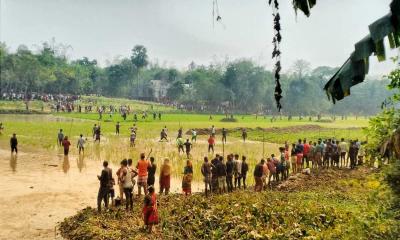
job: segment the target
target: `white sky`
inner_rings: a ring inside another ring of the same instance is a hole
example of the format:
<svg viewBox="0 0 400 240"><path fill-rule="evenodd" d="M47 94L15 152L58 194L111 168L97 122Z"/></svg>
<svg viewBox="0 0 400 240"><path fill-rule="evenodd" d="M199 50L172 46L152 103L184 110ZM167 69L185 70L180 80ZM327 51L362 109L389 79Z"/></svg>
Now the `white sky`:
<svg viewBox="0 0 400 240"><path fill-rule="evenodd" d="M0 0L0 41L4 42L13 51L18 45L24 44L31 48L45 41L49 41L54 37L57 42L72 45L67 55L72 59L85 56L97 59L102 66L120 56L129 56L134 45L139 44L146 46L151 60L158 59L159 63L184 69L192 60L198 64L207 64L216 59L221 61L227 57L231 60L239 58L250 58L272 70L273 64L271 57L273 33L271 11L266 0L219 0L219 10L223 24L215 23L214 29L212 22L212 0L80 0ZM347 59L354 48L354 44L368 33L368 25L389 12L389 4L392 0L319 0L311 13L311 18L306 18L300 11L297 18L291 5L292 0L280 0L283 32L282 55L283 68L287 71L293 61L300 58L311 62L313 67L322 65L339 66ZM395 66L389 61L379 63L373 58L370 74L385 74ZM397 54L397 50L391 54Z"/></svg>

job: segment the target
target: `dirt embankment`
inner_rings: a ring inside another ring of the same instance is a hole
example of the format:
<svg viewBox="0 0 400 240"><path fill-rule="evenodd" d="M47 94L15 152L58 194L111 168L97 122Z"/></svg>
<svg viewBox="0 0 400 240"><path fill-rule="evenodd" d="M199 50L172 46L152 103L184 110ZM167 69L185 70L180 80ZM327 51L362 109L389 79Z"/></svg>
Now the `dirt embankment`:
<svg viewBox="0 0 400 240"><path fill-rule="evenodd" d="M320 126L321 125L298 125L300 126L279 127L263 128L259 127L253 128L246 128L240 127L227 129L228 132L236 132L241 131L245 128L247 132L256 131L262 131L266 133L285 133L290 132L295 133L307 131L316 131L326 129L328 129ZM211 129L209 128L195 128L196 131L198 135L207 135L211 134ZM220 129L216 129L216 134L220 134L222 133L222 129L218 128ZM186 135L190 135L191 134L191 130L187 130L189 131L186 131ZM350 129L359 129L357 128L347 128Z"/></svg>

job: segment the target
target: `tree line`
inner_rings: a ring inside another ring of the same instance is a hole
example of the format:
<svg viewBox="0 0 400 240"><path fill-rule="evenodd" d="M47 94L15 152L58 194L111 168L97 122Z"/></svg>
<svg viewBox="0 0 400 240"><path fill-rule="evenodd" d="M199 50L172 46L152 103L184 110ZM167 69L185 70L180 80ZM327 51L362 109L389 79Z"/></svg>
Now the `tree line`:
<svg viewBox="0 0 400 240"><path fill-rule="evenodd" d="M274 98L274 78L273 73L249 59L241 59L205 65L197 65L192 61L185 70L162 66L149 60L145 46L137 45L133 48L130 56L121 59L105 67L101 67L95 59L91 60L86 57L70 61L66 56L69 47L65 45L45 42L34 51L23 45L19 46L14 52L9 51L4 43L0 44L0 93L8 92L67 94L96 94L111 97L122 97L134 99L150 100L181 105L189 109L200 111L214 111L253 113L276 113ZM282 104L284 113L295 115L315 115L320 113L368 115L377 113L380 109L381 102L391 94L387 89L388 80L383 79L371 79L352 89L352 96L341 101L334 105L329 102L323 89L324 85L338 69L333 67L323 66L311 69L309 63L303 60L298 60L281 76L283 95ZM166 91L156 98L156 88L151 80L157 80Z"/></svg>

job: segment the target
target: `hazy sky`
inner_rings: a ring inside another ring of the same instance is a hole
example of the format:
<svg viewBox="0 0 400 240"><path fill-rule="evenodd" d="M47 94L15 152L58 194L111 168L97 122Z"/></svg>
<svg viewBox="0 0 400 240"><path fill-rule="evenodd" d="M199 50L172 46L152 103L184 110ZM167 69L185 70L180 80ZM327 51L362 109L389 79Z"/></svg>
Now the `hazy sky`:
<svg viewBox="0 0 400 240"><path fill-rule="evenodd" d="M271 41L273 36L271 10L266 0L219 0L218 2L222 23L215 23L214 28L212 19L213 1L208 0L41 0L0 0L0 41L5 42L12 51L19 45L24 44L32 48L36 45L54 38L58 42L72 45L67 55L73 59L84 56L97 59L103 65L121 56L129 56L134 45L141 44L146 46L151 60L158 59L159 63L180 68L186 67L191 61L201 64L207 64L215 60L221 61L227 57L231 60L239 58L250 58L270 69L274 66L271 57L272 45ZM311 18L306 18L300 11L297 18L291 4L292 0L280 0L283 32L282 57L284 71L288 69L293 61L301 58L311 62L313 67L321 65L340 66L354 49L354 43L363 38L368 32L368 25L380 17L388 13L390 0L319 0L312 10ZM394 65L390 61L379 63L372 59L371 74L387 73Z"/></svg>

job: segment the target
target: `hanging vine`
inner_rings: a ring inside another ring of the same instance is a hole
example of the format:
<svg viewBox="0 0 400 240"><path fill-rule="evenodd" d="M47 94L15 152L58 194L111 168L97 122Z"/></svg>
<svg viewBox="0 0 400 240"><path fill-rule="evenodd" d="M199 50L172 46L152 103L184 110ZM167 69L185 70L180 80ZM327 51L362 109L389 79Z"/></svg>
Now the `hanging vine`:
<svg viewBox="0 0 400 240"><path fill-rule="evenodd" d="M272 41L273 45L272 59L275 59L274 77L275 79L275 88L274 95L278 111L280 111L282 107L280 101L282 97L282 92L280 80L281 62L281 54L280 45L282 38L280 31L281 31L280 19L279 8L279 4L278 0L269 0L268 4L272 7L273 11L272 15L273 17L274 36Z"/></svg>

